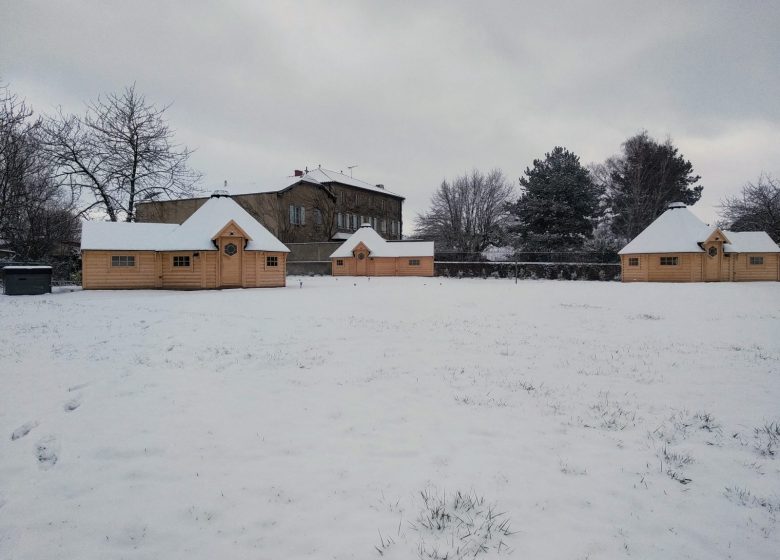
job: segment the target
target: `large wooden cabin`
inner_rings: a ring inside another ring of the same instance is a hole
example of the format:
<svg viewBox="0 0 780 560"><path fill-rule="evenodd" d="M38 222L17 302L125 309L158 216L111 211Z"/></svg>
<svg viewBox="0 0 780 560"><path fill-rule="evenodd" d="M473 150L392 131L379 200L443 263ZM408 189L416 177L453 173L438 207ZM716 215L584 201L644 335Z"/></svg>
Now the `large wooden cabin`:
<svg viewBox="0 0 780 560"><path fill-rule="evenodd" d="M286 258L289 250L261 224L227 195L214 195L181 225L173 224L107 222L85 222L82 232L82 285L84 289L189 289L271 287L286 286Z"/></svg>
<svg viewBox="0 0 780 560"><path fill-rule="evenodd" d="M694 215L681 203L672 203L667 210L619 252L621 264L623 282L702 282L737 281L780 281L780 247L764 232L734 232L707 225Z"/></svg>
<svg viewBox="0 0 780 560"><path fill-rule="evenodd" d="M434 276L434 243L418 241L388 241L381 237L369 224L365 223L340 246L331 256L333 276Z"/></svg>

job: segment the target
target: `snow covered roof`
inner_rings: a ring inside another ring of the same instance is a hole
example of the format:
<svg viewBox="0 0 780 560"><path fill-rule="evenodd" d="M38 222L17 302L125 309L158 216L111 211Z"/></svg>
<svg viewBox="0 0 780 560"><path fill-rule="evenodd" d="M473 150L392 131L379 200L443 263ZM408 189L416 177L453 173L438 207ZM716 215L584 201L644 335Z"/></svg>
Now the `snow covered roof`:
<svg viewBox="0 0 780 560"><path fill-rule="evenodd" d="M320 184L335 182L362 189L389 195L399 198L405 198L400 195L389 191L379 186L362 181L338 172L322 168L319 168L306 172L303 176L295 178L295 182L291 183L290 186L294 185L301 181Z"/></svg>
<svg viewBox="0 0 780 560"><path fill-rule="evenodd" d="M212 240L231 220L250 237L246 249L289 253L289 249L244 209L229 197L212 197L185 221L180 225L172 224L111 222L84 222L82 230L81 250L152 250L161 251L194 250L198 251L216 250Z"/></svg>
<svg viewBox="0 0 780 560"><path fill-rule="evenodd" d="M704 223L681 203L672 203L668 209L619 252L619 254L676 253L704 252L699 243L705 242L717 228ZM780 252L778 247L765 232L734 232L722 231L728 242L724 244L724 252Z"/></svg>
<svg viewBox="0 0 780 560"><path fill-rule="evenodd" d="M368 224L364 224L354 233L332 254L329 258L345 258L352 257L354 249L362 242L367 248L371 257L425 257L434 255L434 242L402 241L388 241L383 238Z"/></svg>
<svg viewBox="0 0 780 560"><path fill-rule="evenodd" d="M766 232L741 232L723 231L724 234L728 239L730 243L724 244L724 252L753 253L776 253L780 252L780 248L771 238Z"/></svg>

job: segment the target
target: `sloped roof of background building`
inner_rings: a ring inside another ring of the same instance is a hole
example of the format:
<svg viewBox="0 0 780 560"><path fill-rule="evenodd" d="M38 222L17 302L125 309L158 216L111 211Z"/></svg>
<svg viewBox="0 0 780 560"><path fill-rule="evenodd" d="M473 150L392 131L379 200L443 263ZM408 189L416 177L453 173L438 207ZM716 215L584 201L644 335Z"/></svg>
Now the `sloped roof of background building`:
<svg viewBox="0 0 780 560"><path fill-rule="evenodd" d="M329 258L348 258L353 256L352 252L361 242L369 249L371 257L425 257L434 255L434 242L404 241L388 241L383 238L368 224L364 224L343 243L335 252L331 254Z"/></svg>
<svg viewBox="0 0 780 560"><path fill-rule="evenodd" d="M362 189L389 195L402 199L405 197L361 180L346 175L342 173L322 168L317 168L307 172L301 177L296 177L294 182L290 183L291 186L301 181L321 184L325 183L336 182Z"/></svg>
<svg viewBox="0 0 780 560"><path fill-rule="evenodd" d="M618 254L679 253L704 252L699 244L705 241L718 228L706 224L697 217L685 206L678 205L667 210L621 250ZM730 243L724 243L724 252L780 252L778 247L765 232L734 232L722 231Z"/></svg>
<svg viewBox="0 0 780 560"><path fill-rule="evenodd" d="M250 237L246 249L264 251L289 252L289 249L244 209L229 197L216 197L210 199L180 225L171 224L110 222L87 222L83 223L81 249L94 250L145 250L166 251L189 250L199 251L216 250L212 238L226 225L232 220Z"/></svg>

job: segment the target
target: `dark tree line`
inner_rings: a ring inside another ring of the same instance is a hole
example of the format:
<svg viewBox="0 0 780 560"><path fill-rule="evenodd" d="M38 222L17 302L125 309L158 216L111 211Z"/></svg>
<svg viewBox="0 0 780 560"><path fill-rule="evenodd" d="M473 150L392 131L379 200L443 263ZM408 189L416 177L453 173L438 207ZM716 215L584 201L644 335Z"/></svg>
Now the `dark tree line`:
<svg viewBox="0 0 780 560"><path fill-rule="evenodd" d="M578 156L564 147L558 146L528 167L519 181L520 192L516 199L512 186L502 178L502 188L493 193L484 206L492 217L488 227L480 229L478 235L462 225L464 221L454 201L465 200L473 207L478 206L482 193L473 178L482 175L476 170L469 176L458 177L451 184L445 180L433 196L429 211L418 216L417 224L420 237L438 240L441 246L461 251L479 252L489 245L513 245L517 250L551 252L585 250L604 252L617 250L663 213L670 202L683 202L690 206L699 200L703 189L690 161L686 160L670 140L658 142L643 131L624 141L620 153L609 158L603 163L584 166Z"/></svg>
<svg viewBox="0 0 780 560"><path fill-rule="evenodd" d="M165 120L166 107L160 108L150 103L131 85L118 94L110 94L88 104L84 116L61 113L48 116L36 116L31 108L7 87L0 88L0 244L14 252L19 260L37 260L57 252L64 244L78 241L80 217L133 221L137 203L144 200L174 198L191 195L200 176L187 166L191 151L174 143L174 133Z"/></svg>

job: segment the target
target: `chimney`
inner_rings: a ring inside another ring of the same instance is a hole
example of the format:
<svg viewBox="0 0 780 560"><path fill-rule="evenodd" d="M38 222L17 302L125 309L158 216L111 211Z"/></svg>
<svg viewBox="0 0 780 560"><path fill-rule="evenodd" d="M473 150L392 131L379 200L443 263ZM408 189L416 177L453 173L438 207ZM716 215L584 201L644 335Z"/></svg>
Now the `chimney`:
<svg viewBox="0 0 780 560"><path fill-rule="evenodd" d="M385 187L384 184L376 184L375 186L380 189L384 190Z"/></svg>
<svg viewBox="0 0 780 560"><path fill-rule="evenodd" d="M302 177L304 174L305 173L301 170L296 169L295 171L294 169L294 176L297 177Z"/></svg>

